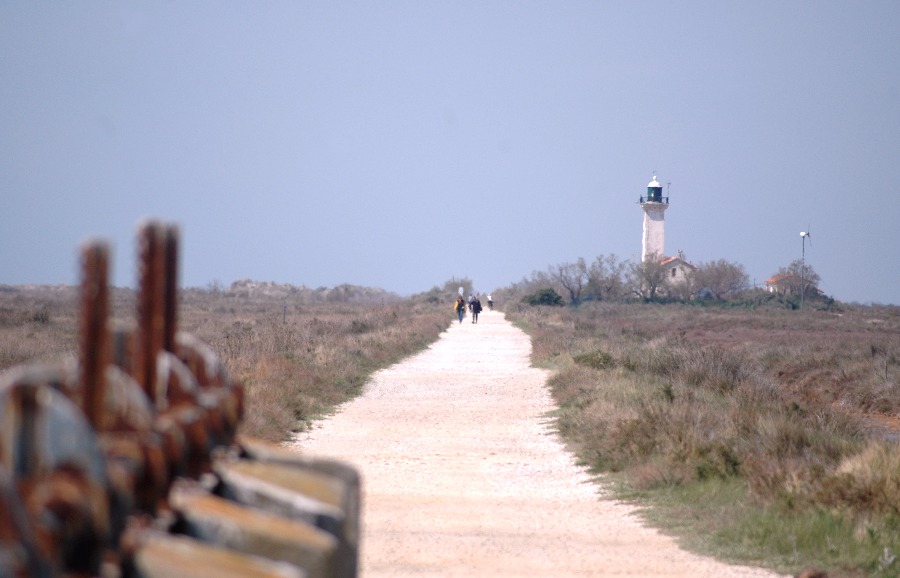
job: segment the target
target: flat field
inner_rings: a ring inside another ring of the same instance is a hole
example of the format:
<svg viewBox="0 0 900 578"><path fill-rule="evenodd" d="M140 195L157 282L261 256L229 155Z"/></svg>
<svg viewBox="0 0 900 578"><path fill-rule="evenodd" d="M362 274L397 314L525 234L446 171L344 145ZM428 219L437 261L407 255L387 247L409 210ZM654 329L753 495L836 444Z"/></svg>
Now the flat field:
<svg viewBox="0 0 900 578"><path fill-rule="evenodd" d="M532 307L509 303L505 314L532 336L532 364L553 371L548 383L556 404L556 426L571 450L621 498L641 504L647 521L665 530L691 549L736 562L767 560L771 566L785 572L806 565L827 569L830 576L900 576L900 307L839 305L826 311L667 304L587 304L578 308ZM452 320L451 297L408 300L344 290L274 291L245 286L238 291L185 290L180 293L179 326L210 344L248 391L243 432L281 442L360 393L369 375L431 344ZM0 369L23 363L56 360L76 352L78 291L70 287L0 287ZM111 316L119 324L133 319L134 292L120 288L113 292Z"/></svg>
<svg viewBox="0 0 900 578"><path fill-rule="evenodd" d="M415 302L364 288L345 287L317 290L280 286L247 284L226 291L182 290L179 296L178 327L210 344L234 376L246 387L247 403L241 432L277 442L287 439L293 431L303 430L312 420L333 410L337 405L357 395L370 374L426 347L446 328L452 316L450 306L422 300ZM0 288L0 370L24 363L53 363L77 352L79 289L74 287L6 287ZM134 320L135 296L131 289L113 289L110 312L112 323L127 324Z"/></svg>
<svg viewBox="0 0 900 578"><path fill-rule="evenodd" d="M900 415L900 308L843 306L827 310L643 304L587 304L578 308L507 306L507 315L533 336L533 364L553 370L549 383L555 397L559 431L584 463L603 476L622 498L635 500L647 508L647 518L674 533L689 547L732 560L768 559L778 569L796 568L800 562L828 570L830 576L899 576L900 566L900 444L897 426Z"/></svg>

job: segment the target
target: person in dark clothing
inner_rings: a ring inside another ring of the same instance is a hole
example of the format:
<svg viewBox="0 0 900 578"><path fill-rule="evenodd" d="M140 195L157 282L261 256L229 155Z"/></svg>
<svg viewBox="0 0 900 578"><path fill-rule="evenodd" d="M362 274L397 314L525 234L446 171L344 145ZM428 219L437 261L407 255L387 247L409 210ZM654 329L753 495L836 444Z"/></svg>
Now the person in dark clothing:
<svg viewBox="0 0 900 578"><path fill-rule="evenodd" d="M477 323L478 316L482 309L481 303L477 295L473 299L471 307L472 314L473 320L472 318L472 323Z"/></svg>

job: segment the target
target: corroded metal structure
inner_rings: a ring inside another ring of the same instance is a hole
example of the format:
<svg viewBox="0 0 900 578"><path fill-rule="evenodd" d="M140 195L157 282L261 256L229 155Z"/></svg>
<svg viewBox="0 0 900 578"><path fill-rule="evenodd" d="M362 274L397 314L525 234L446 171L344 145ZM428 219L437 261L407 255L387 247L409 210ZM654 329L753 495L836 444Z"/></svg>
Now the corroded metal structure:
<svg viewBox="0 0 900 578"><path fill-rule="evenodd" d="M17 367L0 375L0 576L50 578L64 577L145 578L212 576L225 577L351 577L357 574L359 531L359 475L344 463L302 455L237 434L243 406L243 392L208 345L177 329L177 261L179 234L175 226L150 220L139 227L140 266L136 318L133 327L112 327L109 320L109 248L103 242L89 242L82 248L82 273L78 359L57 364Z"/></svg>

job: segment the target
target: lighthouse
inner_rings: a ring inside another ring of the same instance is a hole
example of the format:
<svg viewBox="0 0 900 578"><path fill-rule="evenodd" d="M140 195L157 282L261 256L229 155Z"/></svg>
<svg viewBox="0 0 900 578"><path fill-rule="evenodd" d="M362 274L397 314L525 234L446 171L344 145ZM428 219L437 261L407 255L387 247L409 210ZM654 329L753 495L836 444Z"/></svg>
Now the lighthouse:
<svg viewBox="0 0 900 578"><path fill-rule="evenodd" d="M662 188L655 175L647 187L647 196L640 196L640 204L644 213L642 247L642 262L646 262L652 255L661 260L664 255L665 240L664 219L665 212L668 207L669 201L668 197L662 196Z"/></svg>

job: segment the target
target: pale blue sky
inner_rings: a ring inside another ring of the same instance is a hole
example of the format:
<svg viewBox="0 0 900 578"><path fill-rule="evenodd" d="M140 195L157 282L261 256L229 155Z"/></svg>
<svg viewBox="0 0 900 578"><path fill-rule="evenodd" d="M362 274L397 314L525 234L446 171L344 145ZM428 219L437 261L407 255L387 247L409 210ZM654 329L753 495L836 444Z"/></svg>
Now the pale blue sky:
<svg viewBox="0 0 900 578"><path fill-rule="evenodd" d="M177 222L183 229L182 285L202 287L247 278L316 287L352 282L410 295L454 276L469 276L481 292L492 290L556 263L605 254L640 259L642 211L636 203L655 170L672 198L666 217L666 253L682 250L692 262L723 258L743 264L757 283L801 256L801 230L812 227L806 254L827 293L841 300L900 304L900 215L896 169L900 156L900 9L898 1L608 2L461 1L295 2L0 2L0 193L3 203L0 258L0 283L76 283L78 243L92 235L113 241L115 284L135 282L135 224L149 215Z"/></svg>

